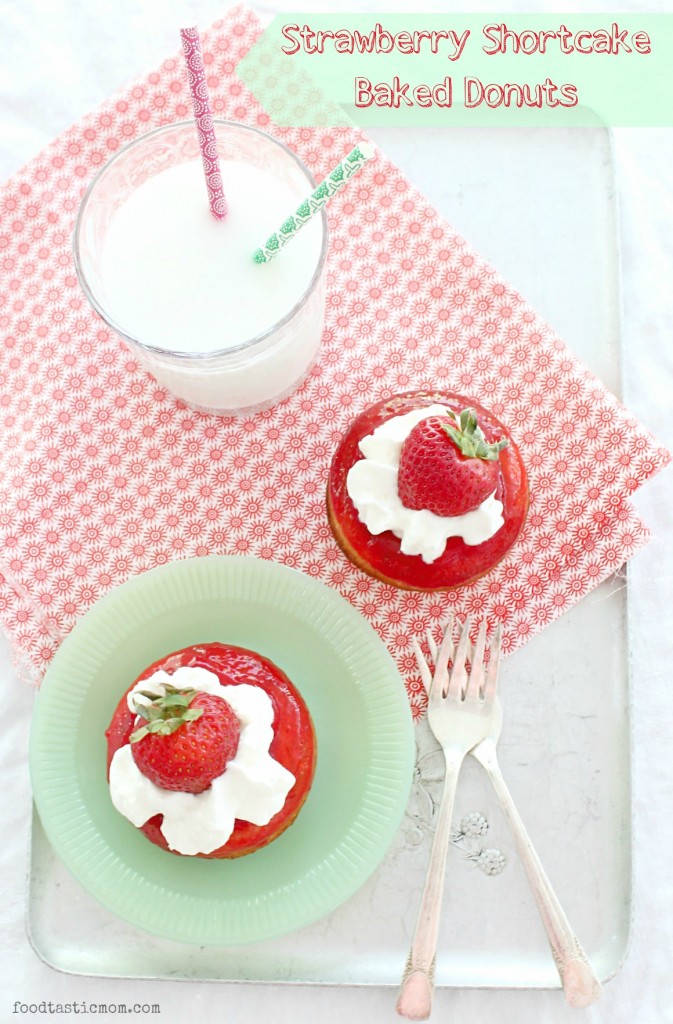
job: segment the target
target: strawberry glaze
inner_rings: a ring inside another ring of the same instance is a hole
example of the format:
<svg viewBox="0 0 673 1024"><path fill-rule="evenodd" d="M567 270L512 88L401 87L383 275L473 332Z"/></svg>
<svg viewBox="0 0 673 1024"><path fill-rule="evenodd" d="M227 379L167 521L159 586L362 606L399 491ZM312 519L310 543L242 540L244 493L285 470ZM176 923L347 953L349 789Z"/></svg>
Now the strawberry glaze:
<svg viewBox="0 0 673 1024"><path fill-rule="evenodd" d="M449 590L474 581L498 564L515 542L524 524L528 507L528 488L526 472L520 453L503 424L475 401L452 393L434 392L417 392L402 394L371 406L353 421L336 450L330 470L327 491L328 516L336 540L344 552L359 568L378 579L405 589L430 590ZM495 497L503 503L504 524L492 538L476 546L467 546L460 538L450 537L443 554L431 564L424 563L420 556L403 554L400 549L400 541L390 530L374 536L361 521L346 488L347 474L352 465L362 457L358 443L388 419L437 402L459 414L467 406L474 408L487 441L495 442L506 436L510 444L499 453L499 477Z"/></svg>
<svg viewBox="0 0 673 1024"><path fill-rule="evenodd" d="M315 771L316 750L314 729L307 707L296 689L284 673L271 661L256 653L241 647L214 642L185 648L156 661L142 672L129 689L161 669L172 675L181 666L202 667L215 674L222 685L248 684L258 686L268 694L274 709L274 735L269 751L272 757L290 771L297 779L283 806L267 825L260 826L238 819L234 831L226 844L210 853L197 855L206 858L231 858L250 853L274 840L294 821L309 792ZM129 741L137 717L129 711L126 700L128 689L119 702L106 732L108 771L115 751ZM152 842L170 852L160 828L162 816L157 814L140 829Z"/></svg>

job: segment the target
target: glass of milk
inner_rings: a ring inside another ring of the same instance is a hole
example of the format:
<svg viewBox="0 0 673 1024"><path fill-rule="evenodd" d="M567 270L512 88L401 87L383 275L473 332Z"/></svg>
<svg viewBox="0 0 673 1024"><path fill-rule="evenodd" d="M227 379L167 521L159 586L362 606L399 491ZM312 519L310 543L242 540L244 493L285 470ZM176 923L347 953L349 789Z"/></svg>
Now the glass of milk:
<svg viewBox="0 0 673 1024"><path fill-rule="evenodd" d="M288 396L306 376L318 352L324 323L327 226L324 210L303 226L294 239L270 263L256 264L251 256L315 188L314 179L292 150L259 130L229 121L214 121L228 214L220 221L210 213L195 123L190 120L156 129L122 148L97 174L83 198L75 229L74 253L80 283L94 309L124 339L146 369L174 395L198 410L228 415L255 412Z"/></svg>

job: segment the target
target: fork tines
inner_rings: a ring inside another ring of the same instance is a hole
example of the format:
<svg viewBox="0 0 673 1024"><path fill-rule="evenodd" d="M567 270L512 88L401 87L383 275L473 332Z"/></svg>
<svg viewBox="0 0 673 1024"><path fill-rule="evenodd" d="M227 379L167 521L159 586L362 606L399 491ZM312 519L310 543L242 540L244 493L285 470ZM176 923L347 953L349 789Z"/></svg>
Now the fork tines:
<svg viewBox="0 0 673 1024"><path fill-rule="evenodd" d="M414 638L413 647L422 681L428 694L432 680L438 669L445 673L446 680L443 687L443 694L446 695L450 670L454 686L459 685L463 699L469 691L472 697L478 696L487 701L492 700L495 694L499 667L502 628L500 622L496 626L487 648L488 623L484 617L480 622L476 640L473 645L470 640L473 622L472 617L468 615L462 624L457 645L453 641L455 617L451 614L444 629L441 641L437 644L430 628L426 630L425 638L430 654L430 665L426 659L419 642ZM434 673L431 669L432 662L435 668Z"/></svg>

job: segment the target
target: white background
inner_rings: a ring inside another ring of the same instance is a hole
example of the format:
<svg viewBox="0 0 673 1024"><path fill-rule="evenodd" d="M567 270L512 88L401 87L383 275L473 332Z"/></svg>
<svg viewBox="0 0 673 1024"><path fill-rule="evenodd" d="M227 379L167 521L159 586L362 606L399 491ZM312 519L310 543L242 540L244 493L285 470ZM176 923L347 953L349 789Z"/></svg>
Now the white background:
<svg viewBox="0 0 673 1024"><path fill-rule="evenodd" d="M436 998L432 1020L560 1024L582 1014L587 1022L655 1024L673 1021L672 953L673 949L673 803L671 679L673 663L673 530L673 472L670 468L643 488L636 505L653 532L653 541L633 559L630 570L633 629L632 690L635 871L634 917L630 957L606 987L601 1002L587 1011L570 1011L557 991L441 990ZM44 1014L12 1014L14 1001L161 1003L162 1015L144 1018L175 1024L194 1019L216 1019L224 1023L263 1019L279 1022L394 1021L394 993L391 989L347 988L339 989L94 979L61 975L39 962L25 935L26 871L30 813L27 749L32 693L15 678L8 646L0 636L0 682L4 707L0 735L0 778L4 792L0 820L0 1021L45 1020ZM130 79L146 71L178 47L178 27L195 23L204 29L230 6L214 0L116 0L112 3L89 0L0 0L0 180L4 180L60 132ZM625 402L662 442L673 448L673 129L622 129L614 133L621 231ZM581 4L501 3L352 3L343 6L358 11L430 10L447 14L461 10L579 12ZM673 11L671 3L609 3L593 0L587 9L606 12ZM342 5L277 1L256 6L261 15L284 9L329 10Z"/></svg>

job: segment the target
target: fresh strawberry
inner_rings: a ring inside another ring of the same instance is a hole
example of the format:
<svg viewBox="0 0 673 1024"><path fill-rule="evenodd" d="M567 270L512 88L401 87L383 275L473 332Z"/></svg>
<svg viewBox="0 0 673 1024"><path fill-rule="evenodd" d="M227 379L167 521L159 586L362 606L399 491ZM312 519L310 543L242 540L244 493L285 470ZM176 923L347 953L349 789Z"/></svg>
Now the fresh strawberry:
<svg viewBox="0 0 673 1024"><path fill-rule="evenodd" d="M425 509L443 517L458 516L477 508L498 487L499 471L498 457L501 449L508 444L506 438L489 444L478 424L475 409L469 408L463 410L458 418L450 416L433 416L421 421L413 428L402 447L398 472L398 495L407 508L418 510Z"/></svg>
<svg viewBox="0 0 673 1024"><path fill-rule="evenodd" d="M149 691L139 691L149 702L133 701L137 713L136 728L130 737L132 756L140 771L162 789L199 793L208 788L214 779L223 773L227 764L235 756L240 736L240 724L232 708L222 697L189 688L178 688L165 683L164 694L158 695Z"/></svg>

